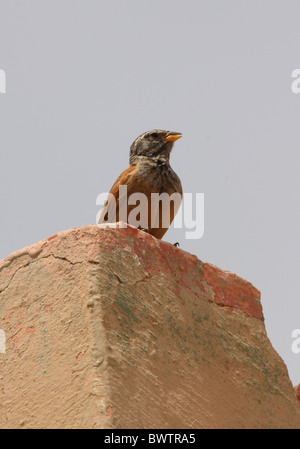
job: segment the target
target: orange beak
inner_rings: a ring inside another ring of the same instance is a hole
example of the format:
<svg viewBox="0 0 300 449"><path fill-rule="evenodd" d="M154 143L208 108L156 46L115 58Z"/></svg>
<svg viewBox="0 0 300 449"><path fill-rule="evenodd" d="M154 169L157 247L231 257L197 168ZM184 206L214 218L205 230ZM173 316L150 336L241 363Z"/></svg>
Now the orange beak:
<svg viewBox="0 0 300 449"><path fill-rule="evenodd" d="M183 136L182 135L181 133L173 132L168 132L168 134L162 139L168 142L174 142Z"/></svg>

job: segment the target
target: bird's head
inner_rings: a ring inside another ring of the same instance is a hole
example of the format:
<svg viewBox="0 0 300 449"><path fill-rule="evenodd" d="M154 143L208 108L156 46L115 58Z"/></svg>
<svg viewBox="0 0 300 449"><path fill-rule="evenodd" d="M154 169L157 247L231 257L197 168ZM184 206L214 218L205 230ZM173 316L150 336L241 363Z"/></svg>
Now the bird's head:
<svg viewBox="0 0 300 449"><path fill-rule="evenodd" d="M169 156L175 141L181 137L182 137L182 133L154 129L146 132L137 137L130 147L130 163L131 165L135 163L142 157L167 161L169 161Z"/></svg>

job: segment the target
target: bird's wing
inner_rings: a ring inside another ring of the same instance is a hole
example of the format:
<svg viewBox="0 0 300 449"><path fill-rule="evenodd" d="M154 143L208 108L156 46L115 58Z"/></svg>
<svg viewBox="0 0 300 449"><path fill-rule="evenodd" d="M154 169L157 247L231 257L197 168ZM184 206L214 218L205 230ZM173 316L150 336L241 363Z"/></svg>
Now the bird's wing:
<svg viewBox="0 0 300 449"><path fill-rule="evenodd" d="M168 207L167 205L165 210L163 204L163 199L157 204L154 198L152 199L151 218L151 223L149 229L149 233L155 236L156 238L161 239L167 231L179 209L182 201L182 187L179 192L168 191L164 192L160 192L161 195L168 194L171 200L170 203L168 199L169 205ZM163 217L167 213L166 219L167 223L165 228L164 226L164 219ZM173 193L175 196L173 201L172 197ZM150 217L150 211L149 214Z"/></svg>
<svg viewBox="0 0 300 449"><path fill-rule="evenodd" d="M105 222L118 222L119 218L120 212L125 205L127 205L127 199L133 191L136 184L133 179L137 172L137 165L133 164L124 171L121 174L117 179L110 190L110 194L101 212L98 224L101 224ZM127 186L127 195L126 193L126 189L119 190L119 186ZM127 217L120 217L125 218L127 222ZM107 219L105 220L106 215Z"/></svg>

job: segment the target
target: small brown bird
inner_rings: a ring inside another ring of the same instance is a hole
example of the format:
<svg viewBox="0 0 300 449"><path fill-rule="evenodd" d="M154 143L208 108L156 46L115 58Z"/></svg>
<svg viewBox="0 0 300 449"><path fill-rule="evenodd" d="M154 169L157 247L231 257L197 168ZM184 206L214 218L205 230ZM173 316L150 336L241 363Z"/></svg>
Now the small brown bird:
<svg viewBox="0 0 300 449"><path fill-rule="evenodd" d="M180 179L172 169L169 162L170 154L175 141L181 137L181 133L159 130L155 129L144 133L137 138L130 147L130 165L117 179L111 189L110 194L101 212L99 224L123 221L144 230L159 239L165 234L179 209L182 198L182 188ZM173 196L169 204L167 200L172 194Z"/></svg>

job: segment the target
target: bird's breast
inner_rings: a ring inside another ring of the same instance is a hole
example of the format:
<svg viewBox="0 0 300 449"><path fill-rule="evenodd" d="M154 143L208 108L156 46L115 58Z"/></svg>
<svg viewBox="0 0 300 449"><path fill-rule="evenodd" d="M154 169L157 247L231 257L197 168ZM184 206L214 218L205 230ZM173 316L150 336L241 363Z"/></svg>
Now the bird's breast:
<svg viewBox="0 0 300 449"><path fill-rule="evenodd" d="M177 192L182 194L182 188L180 180L169 164L165 163L153 162L144 162L139 164L138 169L138 174L143 180L143 182L147 183L152 190L159 193L166 192L170 194Z"/></svg>

